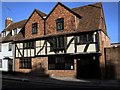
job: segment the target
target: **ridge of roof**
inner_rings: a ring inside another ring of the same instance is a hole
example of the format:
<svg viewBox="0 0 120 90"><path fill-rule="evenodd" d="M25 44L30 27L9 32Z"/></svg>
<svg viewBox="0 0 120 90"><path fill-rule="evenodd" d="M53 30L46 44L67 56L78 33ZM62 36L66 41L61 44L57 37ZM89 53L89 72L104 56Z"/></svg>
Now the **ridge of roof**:
<svg viewBox="0 0 120 90"><path fill-rule="evenodd" d="M98 3L90 4L86 5L77 7L71 8L72 10L78 8L76 9L80 8L83 8L89 6L95 7L98 8L102 8L102 2L96 2Z"/></svg>
<svg viewBox="0 0 120 90"><path fill-rule="evenodd" d="M71 9L75 12L82 16L82 19L80 21L81 24L79 24L79 28L78 29L86 31L87 30L88 31L89 30L102 29L99 27L100 23L100 18L102 14L101 13L102 9L103 11L102 4L101 2L97 2L97 3L85 5L83 6L72 8ZM101 30L106 34L107 34L106 28L105 30ZM104 15L103 16L104 18Z"/></svg>
<svg viewBox="0 0 120 90"><path fill-rule="evenodd" d="M57 6L60 5L62 6L69 11L75 15L80 18L82 18L82 17L71 9L60 2L58 2L53 8L47 16L46 19L47 19Z"/></svg>
<svg viewBox="0 0 120 90"><path fill-rule="evenodd" d="M43 17L48 15L44 13L37 9L33 9L38 12L38 13Z"/></svg>

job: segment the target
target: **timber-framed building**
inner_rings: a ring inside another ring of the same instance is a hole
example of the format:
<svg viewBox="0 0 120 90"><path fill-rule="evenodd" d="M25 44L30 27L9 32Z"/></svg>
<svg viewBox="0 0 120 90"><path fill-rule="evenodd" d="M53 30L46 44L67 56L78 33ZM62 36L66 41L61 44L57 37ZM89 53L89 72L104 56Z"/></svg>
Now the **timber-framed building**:
<svg viewBox="0 0 120 90"><path fill-rule="evenodd" d="M106 27L105 19L103 10L102 3L98 3L84 6L71 9L59 2L57 4L51 11L48 15L36 9L33 12L27 20L24 26L20 32L19 31L20 38L15 37L17 38L14 40L15 46L15 66L14 68L16 72L31 73L35 75L46 74L50 76L68 77L87 78L103 78L105 73L105 63L104 48L109 46L110 44L110 40L107 34Z"/></svg>

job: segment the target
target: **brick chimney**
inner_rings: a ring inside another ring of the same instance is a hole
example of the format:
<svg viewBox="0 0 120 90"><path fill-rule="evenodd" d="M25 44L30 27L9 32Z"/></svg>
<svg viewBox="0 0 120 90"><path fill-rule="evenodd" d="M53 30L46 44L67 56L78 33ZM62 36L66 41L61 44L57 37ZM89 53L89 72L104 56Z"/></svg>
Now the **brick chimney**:
<svg viewBox="0 0 120 90"><path fill-rule="evenodd" d="M5 28L12 23L13 23L13 22L12 18L7 17L5 21Z"/></svg>

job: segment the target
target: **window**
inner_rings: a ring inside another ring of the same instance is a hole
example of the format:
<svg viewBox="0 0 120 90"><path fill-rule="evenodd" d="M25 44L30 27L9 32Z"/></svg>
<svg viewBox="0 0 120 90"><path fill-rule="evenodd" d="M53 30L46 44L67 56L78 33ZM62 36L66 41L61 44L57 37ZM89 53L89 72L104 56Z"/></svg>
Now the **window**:
<svg viewBox="0 0 120 90"><path fill-rule="evenodd" d="M52 56L48 57L48 69L51 70L73 70L74 68L73 69L74 65L74 60L72 58L68 57L59 57Z"/></svg>
<svg viewBox="0 0 120 90"><path fill-rule="evenodd" d="M20 65L19 63L20 66L19 67L23 69L31 69L32 68L31 65L31 58L23 58L25 59L20 59Z"/></svg>
<svg viewBox="0 0 120 90"><path fill-rule="evenodd" d="M12 49L12 43L9 43L9 51L13 50Z"/></svg>
<svg viewBox="0 0 120 90"><path fill-rule="evenodd" d="M32 24L32 34L36 34L37 32L37 23L33 23L35 24Z"/></svg>
<svg viewBox="0 0 120 90"><path fill-rule="evenodd" d="M5 37L6 36L6 32L4 31L3 30L2 36Z"/></svg>
<svg viewBox="0 0 120 90"><path fill-rule="evenodd" d="M2 49L2 44L0 42L0 53Z"/></svg>
<svg viewBox="0 0 120 90"><path fill-rule="evenodd" d="M53 43L52 42L53 46L52 44L53 47L50 47L54 50L61 50L65 49L65 48L67 44L67 42L66 37L62 36L58 36L60 37L54 37L52 41Z"/></svg>
<svg viewBox="0 0 120 90"><path fill-rule="evenodd" d="M2 59L0 59L0 68L2 68Z"/></svg>
<svg viewBox="0 0 120 90"><path fill-rule="evenodd" d="M93 42L93 34L82 34L84 35L77 36L76 43L79 44L83 44Z"/></svg>
<svg viewBox="0 0 120 90"><path fill-rule="evenodd" d="M56 29L57 31L64 30L64 18L59 18L61 19L57 19L56 22Z"/></svg>
<svg viewBox="0 0 120 90"><path fill-rule="evenodd" d="M34 50L35 46L35 42L33 41L29 41L31 42L25 42L24 44L24 48L33 48Z"/></svg>
<svg viewBox="0 0 120 90"><path fill-rule="evenodd" d="M15 28L14 30L13 28L14 34L15 36L17 33L17 28Z"/></svg>

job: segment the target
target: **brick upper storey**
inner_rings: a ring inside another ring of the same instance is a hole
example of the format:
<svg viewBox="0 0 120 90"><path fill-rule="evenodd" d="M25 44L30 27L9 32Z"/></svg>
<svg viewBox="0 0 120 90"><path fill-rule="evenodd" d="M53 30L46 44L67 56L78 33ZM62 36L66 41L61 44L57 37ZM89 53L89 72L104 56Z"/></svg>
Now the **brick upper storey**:
<svg viewBox="0 0 120 90"><path fill-rule="evenodd" d="M36 9L33 12L27 21L24 27L26 29L21 31L23 31L22 33L24 37L24 38L20 40L23 40L32 39L44 37L49 36L56 35L73 33L84 32L100 30L102 30L107 36L106 27L104 16L102 5L102 3L97 3L84 6L70 9L61 3L57 3L57 4L48 15L47 15ZM61 18L64 18L64 30L57 31L56 28L56 20ZM38 30L36 34L32 34L32 25L33 23L37 23L38 26L37 27ZM44 18L45 17L47 18Z"/></svg>
<svg viewBox="0 0 120 90"><path fill-rule="evenodd" d="M81 18L81 16L77 14L77 16L74 12L73 14L73 11L62 4L60 3L58 3L50 13L47 18L46 21L46 35L55 34L63 34L64 33L76 31L76 27L75 22L76 22L78 21L76 20ZM62 18L64 19L64 30L58 31L56 29L56 20L59 19Z"/></svg>
<svg viewBox="0 0 120 90"><path fill-rule="evenodd" d="M104 16L102 5L103 4L99 3L88 5L81 7L79 7L75 8L69 10L67 7L60 3L58 3L47 18L46 23L46 35L59 34L65 33L80 32L86 32L90 31L101 30L106 34L107 34L106 29L105 21ZM56 19L60 19L58 18L64 18L64 30L60 31L56 31ZM77 14L82 17L80 18L79 18L75 15L73 14L75 13ZM74 13L70 12L70 10L72 10Z"/></svg>
<svg viewBox="0 0 120 90"><path fill-rule="evenodd" d="M44 35L44 18L43 17L47 15L43 13L36 9L35 9L29 18L26 24L25 25L25 39L27 39L39 37ZM36 34L32 34L32 24L35 24L33 23L37 23L38 27L37 25L37 33Z"/></svg>

